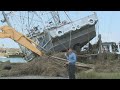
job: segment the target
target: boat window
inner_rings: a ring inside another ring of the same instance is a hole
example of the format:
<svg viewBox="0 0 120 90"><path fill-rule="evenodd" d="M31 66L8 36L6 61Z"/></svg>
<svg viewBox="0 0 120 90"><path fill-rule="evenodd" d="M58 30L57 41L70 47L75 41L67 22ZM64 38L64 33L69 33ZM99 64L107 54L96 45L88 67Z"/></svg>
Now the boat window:
<svg viewBox="0 0 120 90"><path fill-rule="evenodd" d="M63 31L58 31L58 34L61 34L62 32Z"/></svg>
<svg viewBox="0 0 120 90"><path fill-rule="evenodd" d="M75 27L71 27L74 29L75 29Z"/></svg>
<svg viewBox="0 0 120 90"><path fill-rule="evenodd" d="M88 20L92 23L93 23L93 19Z"/></svg>

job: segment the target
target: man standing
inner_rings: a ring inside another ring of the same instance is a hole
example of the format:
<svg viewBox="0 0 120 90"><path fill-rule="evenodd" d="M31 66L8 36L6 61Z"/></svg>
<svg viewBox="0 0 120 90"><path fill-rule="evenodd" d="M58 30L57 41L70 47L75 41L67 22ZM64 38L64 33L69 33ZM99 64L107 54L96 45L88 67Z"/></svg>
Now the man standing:
<svg viewBox="0 0 120 90"><path fill-rule="evenodd" d="M77 60L76 55L73 51L72 48L69 48L68 53L65 53L65 55L67 59L68 63L67 61L68 67L69 80L70 79L75 79L75 68L76 70L75 64Z"/></svg>

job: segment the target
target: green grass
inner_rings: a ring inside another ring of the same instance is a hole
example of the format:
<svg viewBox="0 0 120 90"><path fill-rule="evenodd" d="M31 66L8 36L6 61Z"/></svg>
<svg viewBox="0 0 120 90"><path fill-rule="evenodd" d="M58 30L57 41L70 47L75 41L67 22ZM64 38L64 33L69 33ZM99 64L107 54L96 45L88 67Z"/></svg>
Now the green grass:
<svg viewBox="0 0 120 90"><path fill-rule="evenodd" d="M88 73L82 72L76 74L77 79L120 79L120 72L114 73L113 72L109 73L97 72L90 72Z"/></svg>

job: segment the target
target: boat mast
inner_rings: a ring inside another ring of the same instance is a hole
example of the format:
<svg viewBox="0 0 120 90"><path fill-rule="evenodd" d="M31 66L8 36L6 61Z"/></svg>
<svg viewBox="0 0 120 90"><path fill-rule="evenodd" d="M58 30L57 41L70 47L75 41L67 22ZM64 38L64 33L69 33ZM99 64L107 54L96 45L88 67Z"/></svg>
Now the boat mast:
<svg viewBox="0 0 120 90"><path fill-rule="evenodd" d="M52 11L50 12L54 21L57 27L59 25L61 21L60 20L60 19L58 11Z"/></svg>
<svg viewBox="0 0 120 90"><path fill-rule="evenodd" d="M12 25L11 25L7 16L3 10L2 13L4 18L4 22L5 22L10 26L12 27Z"/></svg>
<svg viewBox="0 0 120 90"><path fill-rule="evenodd" d="M10 22L9 23L9 18L8 18L6 13L3 11L2 12L4 18L3 22L6 22L11 28L12 26ZM19 44L18 44L22 52L24 52L24 50L23 50L21 45Z"/></svg>

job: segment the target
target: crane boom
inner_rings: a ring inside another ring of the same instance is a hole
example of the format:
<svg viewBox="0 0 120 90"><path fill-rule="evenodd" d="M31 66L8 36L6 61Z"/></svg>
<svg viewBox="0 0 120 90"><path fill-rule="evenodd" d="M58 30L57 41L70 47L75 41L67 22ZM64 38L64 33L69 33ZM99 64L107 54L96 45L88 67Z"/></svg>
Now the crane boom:
<svg viewBox="0 0 120 90"><path fill-rule="evenodd" d="M27 37L22 34L18 32L13 28L9 26L2 26L1 28L0 26L0 30L2 30L2 32L0 32L0 38L10 38L16 42L20 44L33 52L39 55L40 56L42 56L42 52L38 49L37 48L37 44L33 41Z"/></svg>

